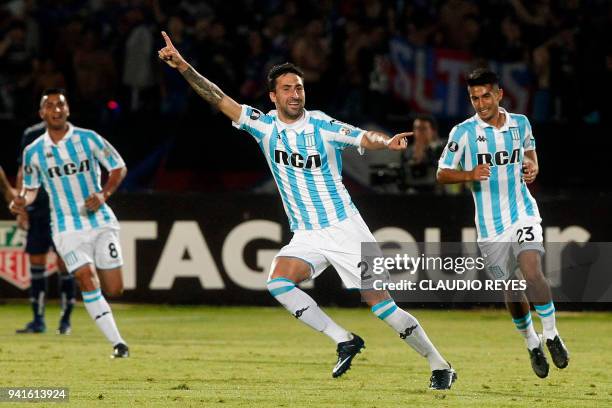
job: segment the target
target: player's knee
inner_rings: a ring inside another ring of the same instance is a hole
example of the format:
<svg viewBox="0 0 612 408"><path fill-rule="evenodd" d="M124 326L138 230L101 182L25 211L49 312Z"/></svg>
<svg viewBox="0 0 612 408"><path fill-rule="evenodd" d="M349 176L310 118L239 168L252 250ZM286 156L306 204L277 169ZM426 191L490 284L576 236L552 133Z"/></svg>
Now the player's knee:
<svg viewBox="0 0 612 408"><path fill-rule="evenodd" d="M528 273L523 272L524 279L525 279L528 287L532 287L536 285L546 284L546 281L542 272L538 269L533 269L527 272Z"/></svg>
<svg viewBox="0 0 612 408"><path fill-rule="evenodd" d="M362 298L365 303L371 307L373 307L384 301L391 299L390 295L387 291L377 290L361 290L360 293Z"/></svg>
<svg viewBox="0 0 612 408"><path fill-rule="evenodd" d="M285 278L297 283L299 283L309 278L313 272L308 264L302 260L289 258L276 258L273 262L269 276L269 280L281 278Z"/></svg>
<svg viewBox="0 0 612 408"><path fill-rule="evenodd" d="M44 267L46 264L46 254L30 254L29 258L31 266L32 265L38 265Z"/></svg>
<svg viewBox="0 0 612 408"><path fill-rule="evenodd" d="M123 286L121 285L115 285L109 287L105 289L105 294L110 297L117 297L122 295L124 290Z"/></svg>
<svg viewBox="0 0 612 408"><path fill-rule="evenodd" d="M274 265L269 275L268 281L269 280L271 280L280 278L284 278L289 279L290 274L291 276L291 271L284 269L277 264L275 265Z"/></svg>
<svg viewBox="0 0 612 408"><path fill-rule="evenodd" d="M85 266L80 268L74 272L74 276L78 284L81 291L91 291L97 289L99 285L98 284L97 279L94 273L89 266Z"/></svg>

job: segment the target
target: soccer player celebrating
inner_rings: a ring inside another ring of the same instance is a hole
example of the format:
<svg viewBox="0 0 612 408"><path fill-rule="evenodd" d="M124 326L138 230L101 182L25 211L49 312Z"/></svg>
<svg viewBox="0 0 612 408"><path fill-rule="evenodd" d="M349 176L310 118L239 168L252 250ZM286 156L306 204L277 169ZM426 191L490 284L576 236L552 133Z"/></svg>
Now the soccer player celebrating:
<svg viewBox="0 0 612 408"><path fill-rule="evenodd" d="M39 113L46 126L47 131L26 147L23 154L23 186L19 196L14 199L10 206L12 213L25 214L25 208L35 200L39 188L42 184L50 199L50 210L53 238L57 252L63 260L69 272L74 275L79 285L87 311L113 347L113 358L129 357L129 349L117 329L112 312L100 289L100 278L108 295L120 295L123 289L122 274L122 260L118 234L119 226L115 215L105 202L117 188L127 173L126 167L121 157L109 143L94 131L75 127L67 121L70 112L64 91L60 89L48 89L43 92ZM110 173L103 189L100 185L100 162Z"/></svg>
<svg viewBox="0 0 612 408"><path fill-rule="evenodd" d="M29 257L31 282L30 291L30 297L33 313L33 320L27 323L23 329L18 329L16 333L43 333L46 329L44 315L46 294L48 290L48 280L45 273L49 249L53 247L49 203L47 193L42 189L37 195L33 203L27 207L27 211L18 220L20 226L27 229L27 237L25 250ZM73 275L67 272L61 258L58 259L60 299L62 312L57 333L65 335L70 334L71 330L70 318L75 300L75 285ZM23 179L23 169L21 161L25 147L47 131L45 122L41 122L26 129L23 134L18 161L19 167L16 190L21 191Z"/></svg>
<svg viewBox="0 0 612 408"><path fill-rule="evenodd" d="M344 148L354 146L360 149L379 149L404 150L408 133L401 133L391 137L375 131L365 131L337 121L319 111L304 110L305 94L302 71L292 64L287 63L273 67L268 75L269 97L277 109L265 114L249 106L241 105L226 95L214 84L201 75L183 59L166 34L161 32L166 45L158 52L160 59L179 71L199 95L230 118L235 126L250 133L255 139L267 160L277 186L294 235L292 240L275 256L267 286L269 291L291 314L312 328L329 336L337 345L338 360L332 372L333 377L340 377L350 368L352 360L364 347L363 339L341 327L319 308L316 302L297 286L300 282L317 277L330 265L335 266L346 288L362 288L359 269L361 242L373 242L375 239L359 214L341 180L341 155ZM431 368L430 389L449 389L456 377L455 372L436 349L415 317L399 308L386 291L362 290L362 297L372 308L372 312L396 331L411 347L428 360Z"/></svg>
<svg viewBox="0 0 612 408"><path fill-rule="evenodd" d="M503 94L497 75L490 70L479 68L470 73L467 81L469 97L476 114L452 129L447 145L440 159L437 177L438 182L446 184L467 182L471 184L476 210L475 221L478 233L478 243L485 260L487 272L495 279L513 279L518 268L525 279L536 311L542 322L543 338L535 333L530 312L530 304L524 293L505 292L505 298L507 307L518 330L525 339L533 370L539 378L545 378L549 371L549 365L543 350L543 339L557 368L565 368L569 361L569 354L557 331L555 320L555 313L550 288L541 270L541 255L544 251L541 221L537 205L525 184L534 182L539 170L534 139L529 121L524 115L510 113L499 106Z"/></svg>

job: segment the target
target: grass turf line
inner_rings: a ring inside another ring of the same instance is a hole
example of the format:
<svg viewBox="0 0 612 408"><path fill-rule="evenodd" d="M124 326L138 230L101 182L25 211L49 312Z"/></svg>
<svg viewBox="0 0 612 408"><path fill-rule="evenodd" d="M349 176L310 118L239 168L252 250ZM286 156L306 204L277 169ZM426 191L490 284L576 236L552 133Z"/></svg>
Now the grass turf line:
<svg viewBox="0 0 612 408"><path fill-rule="evenodd" d="M54 335L59 313L57 306L51 305L46 312L48 332L42 335L15 335L14 330L30 319L30 309L24 305L0 305L0 386L65 386L70 388L70 406L139 407L325 407L378 408L403 406L422 407L585 407L612 406L612 338L611 333L612 313L558 313L558 326L571 353L570 366L563 371L552 367L548 379L538 379L532 372L523 341L506 313L500 310L456 311L413 311L436 345L457 370L459 378L450 392L434 392L427 390L430 373L426 361L409 348L394 332L365 309L326 309L337 322L365 339L367 347L354 361L352 369L340 379L331 379L331 370L335 362L335 346L326 336L314 332L280 308L212 307L174 307L143 305L112 305L121 333L130 345L132 357L125 360L110 360L111 348L80 305L75 308L72 336ZM537 331L540 320L533 314ZM3 407L24 405L1 403ZM53 407L58 404L36 404Z"/></svg>

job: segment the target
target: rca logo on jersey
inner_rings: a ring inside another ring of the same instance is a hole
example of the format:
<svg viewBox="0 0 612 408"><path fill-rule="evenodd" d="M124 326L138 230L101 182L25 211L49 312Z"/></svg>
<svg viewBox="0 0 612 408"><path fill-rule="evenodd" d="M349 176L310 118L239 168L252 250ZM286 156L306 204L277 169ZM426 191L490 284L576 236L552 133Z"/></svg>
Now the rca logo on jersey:
<svg viewBox="0 0 612 408"><path fill-rule="evenodd" d="M504 150L496 152L493 156L491 153L479 153L477 156L477 164L488 164L491 166L500 166L509 164L518 163L520 156L520 149L516 148L510 153Z"/></svg>
<svg viewBox="0 0 612 408"><path fill-rule="evenodd" d="M56 166L48 168L48 174L50 178L61 177L67 175L72 175L78 173L82 173L90 170L90 163L88 159L84 159L86 160L80 161L78 165L72 162L66 163L61 166Z"/></svg>
<svg viewBox="0 0 612 408"><path fill-rule="evenodd" d="M280 150L275 150L274 155L274 161L278 164L290 165L297 168L303 168L308 169L321 167L321 158L319 154L307 156L306 161L301 154L297 153L292 153L290 157L287 152Z"/></svg>

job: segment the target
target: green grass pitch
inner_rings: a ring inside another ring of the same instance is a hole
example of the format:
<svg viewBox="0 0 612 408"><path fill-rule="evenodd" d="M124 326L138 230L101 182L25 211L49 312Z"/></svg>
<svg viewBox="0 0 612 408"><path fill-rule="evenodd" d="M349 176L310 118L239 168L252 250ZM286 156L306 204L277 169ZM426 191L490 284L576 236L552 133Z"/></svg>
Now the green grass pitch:
<svg viewBox="0 0 612 408"><path fill-rule="evenodd" d="M558 313L558 325L571 352L570 366L563 371L552 367L548 379L541 380L532 373L523 342L506 313L500 310L454 311L414 310L415 314L434 342L457 370L459 378L450 392L428 391L429 370L426 361L414 352L389 328L366 309L327 309L330 315L345 327L365 338L367 348L354 361L353 368L340 379L331 379L331 370L335 362L335 346L326 336L312 331L280 308L172 307L144 305L114 305L114 311L120 330L130 345L132 357L124 360L110 360L111 349L80 304L75 310L72 336L61 336L54 334L59 309L52 304L47 311L48 333L41 335L15 335L14 330L30 318L30 310L24 305L3 305L0 309L0 386L53 386L70 388L70 406L97 407L349 407L353 408L368 407L597 407L612 406L612 313ZM0 402L0 406L24 406ZM59 406L39 403L35 406Z"/></svg>

